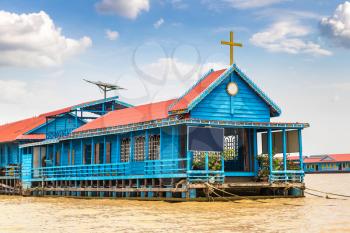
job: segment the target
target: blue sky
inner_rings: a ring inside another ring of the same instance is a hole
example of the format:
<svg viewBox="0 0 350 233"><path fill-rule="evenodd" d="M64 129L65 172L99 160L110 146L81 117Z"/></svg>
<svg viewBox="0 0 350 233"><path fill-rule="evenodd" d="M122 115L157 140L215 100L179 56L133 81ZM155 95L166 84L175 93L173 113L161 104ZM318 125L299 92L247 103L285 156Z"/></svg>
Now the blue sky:
<svg viewBox="0 0 350 233"><path fill-rule="evenodd" d="M0 5L0 90L1 124L103 96L96 89L83 82L83 78L117 83L129 90L117 93L123 100L137 104L180 96L202 74L210 68L225 68L229 62L228 47L220 45L220 40L228 40L230 30L234 30L236 41L243 43L244 47L235 49L235 61L283 110L282 117L273 121L311 122L311 128L305 130L305 153L350 153L349 137L350 125L348 121L350 114L350 2L343 1L307 0L220 0L216 1L202 0L185 1L177 0L83 0L67 1L1 0Z"/></svg>

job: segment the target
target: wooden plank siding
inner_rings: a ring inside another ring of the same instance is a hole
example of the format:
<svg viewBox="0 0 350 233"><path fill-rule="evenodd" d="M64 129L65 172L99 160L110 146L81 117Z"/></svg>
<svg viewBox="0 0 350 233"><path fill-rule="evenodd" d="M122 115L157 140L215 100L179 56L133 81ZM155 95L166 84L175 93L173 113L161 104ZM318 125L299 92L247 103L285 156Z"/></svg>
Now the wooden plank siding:
<svg viewBox="0 0 350 233"><path fill-rule="evenodd" d="M199 103L190 111L191 117L200 119L221 120L246 121L261 122L270 122L270 110L268 105L234 72L221 83ZM226 91L226 87L229 82L235 82L238 86L239 90L237 96L230 96Z"/></svg>

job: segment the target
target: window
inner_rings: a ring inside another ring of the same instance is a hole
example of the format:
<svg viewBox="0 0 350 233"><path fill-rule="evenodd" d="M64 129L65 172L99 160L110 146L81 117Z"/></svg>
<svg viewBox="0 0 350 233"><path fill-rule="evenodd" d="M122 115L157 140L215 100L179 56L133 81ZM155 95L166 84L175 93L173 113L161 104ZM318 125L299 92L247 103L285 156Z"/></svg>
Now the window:
<svg viewBox="0 0 350 233"><path fill-rule="evenodd" d="M111 152L112 146L111 142L106 142L106 162L107 164L111 163Z"/></svg>
<svg viewBox="0 0 350 233"><path fill-rule="evenodd" d="M95 152L94 156L95 160L95 164L101 164L105 161L103 161L104 151L104 143L96 143L95 146Z"/></svg>
<svg viewBox="0 0 350 233"><path fill-rule="evenodd" d="M149 138L149 149L148 156L149 160L156 160L160 159L160 135L150 135Z"/></svg>
<svg viewBox="0 0 350 233"><path fill-rule="evenodd" d="M224 157L225 161L228 160L237 160L238 156L239 145L238 138L239 138L238 135L230 135L224 137Z"/></svg>
<svg viewBox="0 0 350 233"><path fill-rule="evenodd" d="M121 140L120 151L120 157L121 155L120 160L122 162L128 162L130 158L130 138L125 138Z"/></svg>
<svg viewBox="0 0 350 233"><path fill-rule="evenodd" d="M139 137L135 137L134 144L134 160L137 161L143 161L145 158L145 137L143 136L137 136Z"/></svg>
<svg viewBox="0 0 350 233"><path fill-rule="evenodd" d="M60 165L60 159L61 155L60 157L60 151L56 151L56 158L55 165L58 166Z"/></svg>
<svg viewBox="0 0 350 233"><path fill-rule="evenodd" d="M91 152L92 146L90 145L85 145L84 148L85 146L84 151L84 164L91 164Z"/></svg>

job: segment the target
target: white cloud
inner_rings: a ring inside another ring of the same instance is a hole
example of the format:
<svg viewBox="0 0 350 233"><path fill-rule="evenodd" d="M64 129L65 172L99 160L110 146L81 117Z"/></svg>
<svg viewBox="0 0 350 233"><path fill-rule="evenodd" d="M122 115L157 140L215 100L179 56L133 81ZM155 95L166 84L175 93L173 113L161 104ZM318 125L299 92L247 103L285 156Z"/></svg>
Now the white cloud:
<svg viewBox="0 0 350 233"><path fill-rule="evenodd" d="M102 0L95 5L98 12L108 14L115 14L131 19L136 19L139 14L143 11L149 11L150 7L150 3L149 0Z"/></svg>
<svg viewBox="0 0 350 233"><path fill-rule="evenodd" d="M288 1L286 0L220 0L216 1L208 0L201 0L202 4L205 5L211 10L219 11L220 9L224 9L228 7L239 9L245 9L260 8L265 7L283 2Z"/></svg>
<svg viewBox="0 0 350 233"><path fill-rule="evenodd" d="M3 104L13 103L17 103L24 99L29 93L27 90L27 83L26 83L22 81L14 80L0 80L0 94L1 92L0 98L0 102Z"/></svg>
<svg viewBox="0 0 350 233"><path fill-rule="evenodd" d="M49 15L42 11L38 13L21 14L17 14L4 11L0 11L0 66L23 66L27 67L50 66L56 66L62 64L64 60L83 51L93 43L89 37L84 37L78 40L65 37L61 32L61 28L57 28Z"/></svg>
<svg viewBox="0 0 350 233"><path fill-rule="evenodd" d="M224 0L224 2L228 3L231 7L241 9L257 8L264 7L279 3L286 1L287 0Z"/></svg>
<svg viewBox="0 0 350 233"><path fill-rule="evenodd" d="M163 20L165 19L161 18L158 20L153 24L154 28L158 29L159 28L163 25L165 21Z"/></svg>
<svg viewBox="0 0 350 233"><path fill-rule="evenodd" d="M314 42L305 40L304 37L310 34L310 29L302 25L295 21L282 21L274 24L268 28L264 31L256 33L250 38L250 42L256 46L264 48L272 52L283 52L291 54L298 54L302 53L306 54L327 56L332 54L331 52L323 48L318 44Z"/></svg>
<svg viewBox="0 0 350 233"><path fill-rule="evenodd" d="M106 38L113 41L114 40L118 39L119 37L119 32L117 31L113 31L109 29L107 29L105 30L106 36Z"/></svg>
<svg viewBox="0 0 350 233"><path fill-rule="evenodd" d="M321 30L323 34L324 35L329 38L333 40L337 45L342 46L348 48L350 48L350 2L347 1L339 5L336 9L333 15L334 16L326 17L322 18L320 24Z"/></svg>

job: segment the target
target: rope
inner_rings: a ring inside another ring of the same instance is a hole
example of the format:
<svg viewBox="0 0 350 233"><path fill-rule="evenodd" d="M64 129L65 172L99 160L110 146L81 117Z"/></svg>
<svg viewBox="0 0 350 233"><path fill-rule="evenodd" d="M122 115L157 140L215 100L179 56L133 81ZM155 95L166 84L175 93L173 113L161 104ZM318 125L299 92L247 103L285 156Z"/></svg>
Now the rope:
<svg viewBox="0 0 350 233"><path fill-rule="evenodd" d="M231 193L224 190L222 190L213 186L208 183L206 183L204 184L211 188L222 192L228 194L232 196L238 197L238 198L247 200L255 202L263 203L265 204L270 202L265 202L260 200L256 200L251 198L240 196L236 194ZM302 205L292 204L286 203L282 203L283 205L300 206L304 206ZM219 194L216 194L212 189L212 192L217 195ZM228 200L233 202L235 202L231 200L226 198ZM221 197L225 199L225 198L221 196Z"/></svg>
<svg viewBox="0 0 350 233"><path fill-rule="evenodd" d="M304 192L310 195L322 198L330 199L339 200L349 200L347 199L337 198L329 197L328 195L324 196L319 195L315 194L305 191Z"/></svg>
<svg viewBox="0 0 350 233"><path fill-rule="evenodd" d="M263 203L267 203L268 202L264 202L259 200L255 200L247 197L243 197L236 194L231 193L221 189L217 188L213 186L208 183L206 183L204 184L211 188L222 192L235 197L239 197L238 198L247 200L259 202Z"/></svg>
<svg viewBox="0 0 350 233"><path fill-rule="evenodd" d="M350 196L348 195L338 194L327 192L322 191L314 189L309 188L305 188L308 190L317 192L325 194L328 194L336 196L345 197L350 198Z"/></svg>

